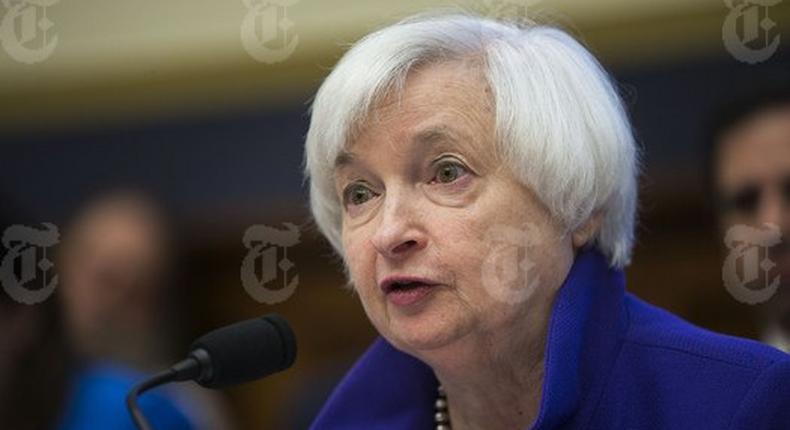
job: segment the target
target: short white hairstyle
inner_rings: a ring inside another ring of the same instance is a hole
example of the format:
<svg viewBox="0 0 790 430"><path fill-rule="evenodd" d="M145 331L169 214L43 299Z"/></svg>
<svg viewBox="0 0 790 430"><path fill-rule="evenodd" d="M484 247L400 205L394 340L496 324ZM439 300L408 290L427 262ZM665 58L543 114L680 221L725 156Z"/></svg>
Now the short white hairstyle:
<svg viewBox="0 0 790 430"><path fill-rule="evenodd" d="M456 61L465 61L479 65L492 92L498 153L521 182L532 189L553 215L570 232L578 228L599 211L603 221L590 242L608 258L611 267L622 268L630 263L636 219L639 155L625 109L612 81L597 60L575 39L560 29L533 23L513 23L463 14L412 17L367 35L348 50L319 88L312 105L311 121L305 144L305 180L310 182L310 208L317 226L346 263L342 242L342 205L334 185L335 160L351 141L379 100L388 95L402 92L409 72L417 67Z"/></svg>

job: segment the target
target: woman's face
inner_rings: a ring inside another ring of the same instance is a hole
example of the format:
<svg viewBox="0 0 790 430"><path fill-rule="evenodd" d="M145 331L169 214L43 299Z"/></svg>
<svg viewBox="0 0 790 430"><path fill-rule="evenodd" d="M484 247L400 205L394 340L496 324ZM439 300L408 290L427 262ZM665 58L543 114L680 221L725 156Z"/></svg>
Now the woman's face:
<svg viewBox="0 0 790 430"><path fill-rule="evenodd" d="M572 241L530 189L520 184L507 168L497 161L494 139L494 119L490 91L477 67L455 63L429 66L410 73L401 98L388 98L379 104L336 165L335 186L343 206L342 239L351 280L372 323L382 335L400 349L415 354L447 345L469 336L485 336L518 322L535 323L547 315L534 315L538 303L548 304L565 277L573 259ZM416 286L392 288L385 283L393 277L421 277Z"/></svg>

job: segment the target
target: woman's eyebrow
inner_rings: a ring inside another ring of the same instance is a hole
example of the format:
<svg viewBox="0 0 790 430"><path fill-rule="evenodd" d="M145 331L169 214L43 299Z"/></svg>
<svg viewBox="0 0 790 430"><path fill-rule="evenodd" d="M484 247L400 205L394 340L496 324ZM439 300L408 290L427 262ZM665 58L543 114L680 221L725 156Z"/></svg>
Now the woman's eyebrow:
<svg viewBox="0 0 790 430"><path fill-rule="evenodd" d="M418 146L427 148L441 144L449 143L453 144L459 142L456 132L449 127L442 125L427 128L415 134L413 140Z"/></svg>
<svg viewBox="0 0 790 430"><path fill-rule="evenodd" d="M426 152L431 149L437 148L454 148L462 142L455 130L445 125L439 125L426 128L414 134L412 140L419 151ZM350 165L356 163L356 155L347 150L341 150L335 158L333 165L335 171L341 170Z"/></svg>
<svg viewBox="0 0 790 430"><path fill-rule="evenodd" d="M463 130L443 124L435 126L432 126L420 131L413 136L414 147L416 148L415 154L425 154L442 151L460 152L469 157L476 159L482 155L480 146L474 143L478 141L474 139Z"/></svg>
<svg viewBox="0 0 790 430"><path fill-rule="evenodd" d="M346 150L341 150L336 157L334 163L334 169L336 170L343 167L350 165L354 162L354 155Z"/></svg>
<svg viewBox="0 0 790 430"><path fill-rule="evenodd" d="M453 144L460 141L456 136L456 132L449 127L444 125L428 127L418 132L413 136L412 141L421 149L429 148L441 144ZM341 150L336 157L334 163L334 168L337 169L347 166L355 162L355 156L352 152L345 150Z"/></svg>

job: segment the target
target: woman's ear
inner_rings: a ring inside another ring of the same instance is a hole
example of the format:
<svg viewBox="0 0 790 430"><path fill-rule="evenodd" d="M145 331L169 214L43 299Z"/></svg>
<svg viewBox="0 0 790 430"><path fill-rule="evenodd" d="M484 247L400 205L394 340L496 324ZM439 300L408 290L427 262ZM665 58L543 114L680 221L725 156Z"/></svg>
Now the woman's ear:
<svg viewBox="0 0 790 430"><path fill-rule="evenodd" d="M573 248L578 249L586 245L599 229L603 219L603 212L600 210L596 210L592 214L582 225L573 232L572 236Z"/></svg>

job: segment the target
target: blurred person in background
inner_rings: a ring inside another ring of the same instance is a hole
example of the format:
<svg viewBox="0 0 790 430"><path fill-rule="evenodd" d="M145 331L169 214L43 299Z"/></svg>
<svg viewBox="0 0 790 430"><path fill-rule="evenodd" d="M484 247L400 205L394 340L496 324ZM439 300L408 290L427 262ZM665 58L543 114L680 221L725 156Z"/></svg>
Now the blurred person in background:
<svg viewBox="0 0 790 430"><path fill-rule="evenodd" d="M0 428L15 430L37 430L48 429L71 430L112 429L133 430L133 425L125 408L124 397L126 392L141 375L121 366L101 366L79 362L67 338L63 322L63 309L57 287L53 294L40 303L26 304L15 300L5 290L0 290ZM157 429L189 430L193 428L172 401L159 393L152 393L141 401L141 406ZM3 231L12 226L22 227L25 218L11 213L7 205L0 217L0 227ZM35 279L24 284L24 288L36 289ZM15 263L15 270L21 270L20 265Z"/></svg>
<svg viewBox="0 0 790 430"><path fill-rule="evenodd" d="M778 279L777 292L758 305L758 327L762 340L786 352L790 352L790 242L787 237L790 232L790 86L783 84L769 86L741 97L723 106L717 114L711 127L709 159L715 207L720 235L723 240L733 227L742 225L754 228L752 242L759 243L759 231L768 231L770 224L781 234L779 243L766 248L768 270L755 272L759 277L753 281L754 289Z"/></svg>
<svg viewBox="0 0 790 430"><path fill-rule="evenodd" d="M168 304L173 301L172 244L165 220L155 204L143 194L128 191L105 194L88 203L77 215L65 233L60 255L61 288L67 332L78 353L86 360L112 360L126 363L135 367L152 370L164 366L174 354L168 341L172 339L178 309Z"/></svg>
<svg viewBox="0 0 790 430"><path fill-rule="evenodd" d="M77 215L65 234L59 260L62 286L60 290L67 335L73 346L79 362L100 370L99 378L113 374L122 374L134 383L144 378L143 372L153 372L165 367L179 355L181 345L175 341L178 329L183 321L177 286L174 241L169 223L160 207L147 195L133 191L117 191L107 193L89 202ZM178 384L161 389L163 394L169 397L196 429L233 428L217 394L189 383ZM126 413L123 399L129 386L114 394L123 410L117 413ZM141 403L150 394L144 394Z"/></svg>

